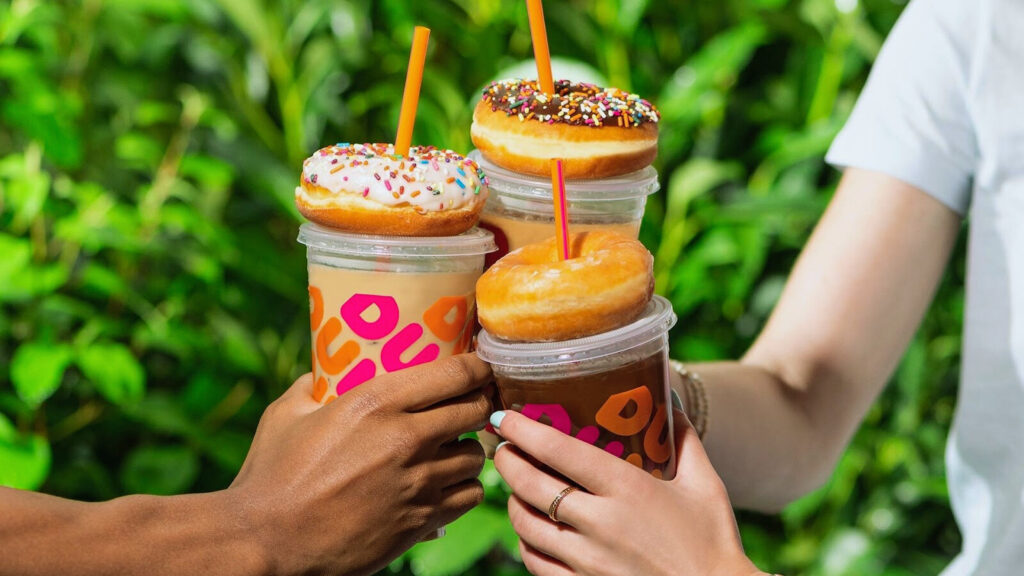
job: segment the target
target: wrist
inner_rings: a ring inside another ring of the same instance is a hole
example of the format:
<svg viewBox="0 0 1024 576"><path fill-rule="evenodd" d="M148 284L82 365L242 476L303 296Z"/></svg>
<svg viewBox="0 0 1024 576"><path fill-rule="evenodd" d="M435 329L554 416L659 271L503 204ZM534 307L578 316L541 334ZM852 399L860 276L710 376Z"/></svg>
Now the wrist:
<svg viewBox="0 0 1024 576"><path fill-rule="evenodd" d="M124 569L123 573L158 574L212 573L234 576L262 576L274 573L269 557L249 532L226 490L211 493L170 496L133 495L98 504L96 516L100 526L110 526L96 530L100 534L121 533L125 537L108 539L111 555ZM125 547L125 540L135 543L131 546Z"/></svg>
<svg viewBox="0 0 1024 576"><path fill-rule="evenodd" d="M710 419L710 404L704 381L699 374L686 368L684 364L676 360L670 360L670 366L680 382L680 394L683 405L683 410L700 439L703 441L706 435Z"/></svg>
<svg viewBox="0 0 1024 576"><path fill-rule="evenodd" d="M267 576L281 574L280 567L276 561L272 547L263 539L256 536L260 531L261 526L257 523L234 491L228 489L196 496L204 497L199 503L207 508L207 519L225 550L230 551L231 563L239 569L228 573L250 576Z"/></svg>

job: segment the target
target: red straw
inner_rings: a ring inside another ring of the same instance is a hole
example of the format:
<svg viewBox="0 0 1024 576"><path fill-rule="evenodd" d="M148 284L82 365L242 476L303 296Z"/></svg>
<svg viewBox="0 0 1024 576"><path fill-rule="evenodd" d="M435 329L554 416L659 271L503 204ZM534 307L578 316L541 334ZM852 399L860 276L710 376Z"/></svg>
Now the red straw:
<svg viewBox="0 0 1024 576"><path fill-rule="evenodd" d="M414 32L414 36L407 73L398 128L395 145L395 154L403 156L408 155L411 142L427 49L430 31L427 27L416 26Z"/></svg>
<svg viewBox="0 0 1024 576"><path fill-rule="evenodd" d="M541 91L547 94L554 94L554 88L550 56L543 11L542 0L527 0L527 6L533 44L538 73L538 80Z"/></svg>
<svg viewBox="0 0 1024 576"><path fill-rule="evenodd" d="M551 159L550 163L554 205L557 241L561 249L561 259L565 261L571 258L569 246L568 221L568 210L562 161L561 159Z"/></svg>

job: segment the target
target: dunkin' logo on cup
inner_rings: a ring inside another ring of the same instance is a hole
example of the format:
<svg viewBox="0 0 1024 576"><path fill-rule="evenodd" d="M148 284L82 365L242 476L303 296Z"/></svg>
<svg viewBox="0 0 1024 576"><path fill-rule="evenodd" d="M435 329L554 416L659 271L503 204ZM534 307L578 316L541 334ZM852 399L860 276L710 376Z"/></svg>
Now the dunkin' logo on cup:
<svg viewBox="0 0 1024 576"><path fill-rule="evenodd" d="M655 407L651 392L645 385L610 396L594 416L595 425L581 427L574 437L591 445L597 445L603 429L615 436L625 439L642 435L642 453L633 452L627 453L627 445L618 440L607 441L601 448L613 455L623 459L640 468L645 468L645 460L656 466L651 473L660 478L662 473L660 468L668 463L672 455L672 431L668 429L668 412L665 403ZM525 404L520 413L536 421L545 421L561 432L571 436L575 427L567 410L561 404ZM639 443L630 441L633 446Z"/></svg>
<svg viewBox="0 0 1024 576"><path fill-rule="evenodd" d="M357 293L351 296L341 305L336 316L325 317L325 307L322 292L318 287L310 286L311 311L312 359L315 382L313 397L318 402L323 401L333 381L335 395L340 395L377 375L379 370L393 372L435 360L442 356L460 354L468 349L473 333L472 296L445 296L435 300L416 322L402 323L399 303L392 296Z"/></svg>

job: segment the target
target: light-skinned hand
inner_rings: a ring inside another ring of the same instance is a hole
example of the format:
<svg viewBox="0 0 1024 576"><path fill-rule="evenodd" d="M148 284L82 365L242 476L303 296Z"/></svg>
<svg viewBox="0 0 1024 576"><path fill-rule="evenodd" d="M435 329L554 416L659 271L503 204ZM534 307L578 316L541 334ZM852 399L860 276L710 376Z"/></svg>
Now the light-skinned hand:
<svg viewBox="0 0 1024 576"><path fill-rule="evenodd" d="M490 420L507 443L500 446L494 458L497 469L513 490L508 506L510 520L520 539L520 550L527 569L536 576L744 576L761 574L743 553L735 520L724 485L712 467L694 430L682 412L675 412L678 473L672 481L659 480L619 458L512 411L495 413ZM553 500L570 482L581 489L565 496L557 510L558 524L546 515Z"/></svg>

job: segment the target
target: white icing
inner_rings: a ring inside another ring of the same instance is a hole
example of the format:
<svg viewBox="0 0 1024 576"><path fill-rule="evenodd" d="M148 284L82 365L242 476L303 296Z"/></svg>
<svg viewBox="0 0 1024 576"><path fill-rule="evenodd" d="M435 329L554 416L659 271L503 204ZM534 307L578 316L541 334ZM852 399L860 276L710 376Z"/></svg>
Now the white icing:
<svg viewBox="0 0 1024 576"><path fill-rule="evenodd" d="M432 147L412 147L408 156L395 158L393 145L347 145L327 146L315 153L303 163L302 183L311 183L332 193L359 196L386 206L411 206L425 212L441 211L474 206L485 201L488 193L486 178L481 179L478 166L473 162L449 150L439 150ZM309 199L314 196L300 186L296 190L296 196Z"/></svg>

